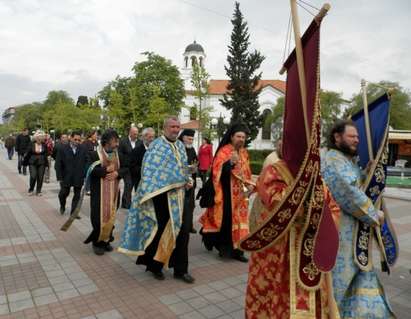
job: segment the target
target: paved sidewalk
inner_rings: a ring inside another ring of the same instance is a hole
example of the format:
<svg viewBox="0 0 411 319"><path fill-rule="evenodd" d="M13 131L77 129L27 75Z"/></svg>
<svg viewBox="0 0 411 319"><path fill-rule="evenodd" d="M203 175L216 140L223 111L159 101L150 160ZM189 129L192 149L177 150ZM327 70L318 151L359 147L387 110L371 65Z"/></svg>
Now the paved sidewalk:
<svg viewBox="0 0 411 319"><path fill-rule="evenodd" d="M190 269L196 280L195 284L189 285L173 279L171 272L167 271L165 281L159 282L147 274L143 267L135 265L135 259L115 252L99 257L93 254L90 246L82 243L90 231L89 210L89 197L83 204L82 219L75 222L67 233L58 230L68 216L61 216L58 212L58 186L53 175L50 184L44 184L42 197L27 197L28 177L16 173L16 160L8 161L2 156L0 165L0 318L66 318L75 319L166 318L243 318L244 298L247 276L247 265L237 262L220 259L215 252L207 252L201 245L200 235L192 235L190 241ZM386 199L398 232L401 249L401 258L390 276L381 275L391 303L399 318L408 318L411 311L411 276L409 270L411 266L411 203L406 201ZM119 210L115 236L117 244L126 211ZM72 202L68 199L67 211ZM200 214L200 210L195 210L196 217Z"/></svg>

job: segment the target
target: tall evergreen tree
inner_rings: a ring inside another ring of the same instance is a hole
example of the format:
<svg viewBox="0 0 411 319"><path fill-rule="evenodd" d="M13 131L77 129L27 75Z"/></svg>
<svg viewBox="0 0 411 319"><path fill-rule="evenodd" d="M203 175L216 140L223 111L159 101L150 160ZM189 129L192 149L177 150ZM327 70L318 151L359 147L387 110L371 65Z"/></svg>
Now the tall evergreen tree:
<svg viewBox="0 0 411 319"><path fill-rule="evenodd" d="M233 30L231 34L231 43L228 47L230 52L227 58L228 66L225 66L226 73L229 78L228 91L220 101L227 109L232 111L232 115L231 122L242 122L246 124L250 131L249 142L257 136L258 130L262 125L263 119L259 112L259 107L258 96L261 90L258 86L258 83L261 78L261 73L256 73L265 58L262 54L255 49L253 53L249 51L249 32L247 24L240 10L240 5L236 1L235 10L231 22L233 26Z"/></svg>

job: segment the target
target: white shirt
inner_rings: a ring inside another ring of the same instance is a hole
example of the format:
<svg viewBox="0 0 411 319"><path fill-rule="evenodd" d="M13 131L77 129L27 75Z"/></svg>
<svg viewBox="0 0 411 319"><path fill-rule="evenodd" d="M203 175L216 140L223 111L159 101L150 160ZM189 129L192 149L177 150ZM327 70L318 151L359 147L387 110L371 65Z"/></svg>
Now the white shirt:
<svg viewBox="0 0 411 319"><path fill-rule="evenodd" d="M133 150L135 148L136 142L137 141L132 141L130 138L129 136L129 140L131 144Z"/></svg>

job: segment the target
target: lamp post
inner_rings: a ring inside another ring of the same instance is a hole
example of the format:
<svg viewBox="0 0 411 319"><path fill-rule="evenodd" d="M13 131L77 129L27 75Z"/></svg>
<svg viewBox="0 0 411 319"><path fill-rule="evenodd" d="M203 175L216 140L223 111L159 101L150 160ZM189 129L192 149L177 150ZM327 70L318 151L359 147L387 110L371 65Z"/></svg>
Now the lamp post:
<svg viewBox="0 0 411 319"><path fill-rule="evenodd" d="M213 118L211 121L211 126L217 130L218 139L218 143L220 143L221 139L222 132L220 131L225 131L225 130L227 126L230 122L230 120L228 117L224 117L224 119L221 113L220 114L218 118Z"/></svg>

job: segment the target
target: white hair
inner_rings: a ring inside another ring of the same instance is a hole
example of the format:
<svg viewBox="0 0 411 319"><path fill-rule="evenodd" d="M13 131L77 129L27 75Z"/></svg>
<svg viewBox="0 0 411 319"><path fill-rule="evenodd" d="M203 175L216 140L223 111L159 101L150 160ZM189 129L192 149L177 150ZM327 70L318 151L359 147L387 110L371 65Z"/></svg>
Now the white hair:
<svg viewBox="0 0 411 319"><path fill-rule="evenodd" d="M151 127L146 127L148 128L144 128L142 132L142 136L145 136L146 134L152 132L150 133L155 133L155 130Z"/></svg>
<svg viewBox="0 0 411 319"><path fill-rule="evenodd" d="M179 118L176 116L168 116L164 119L163 128L165 128L168 124L168 122L173 121L180 122Z"/></svg>

